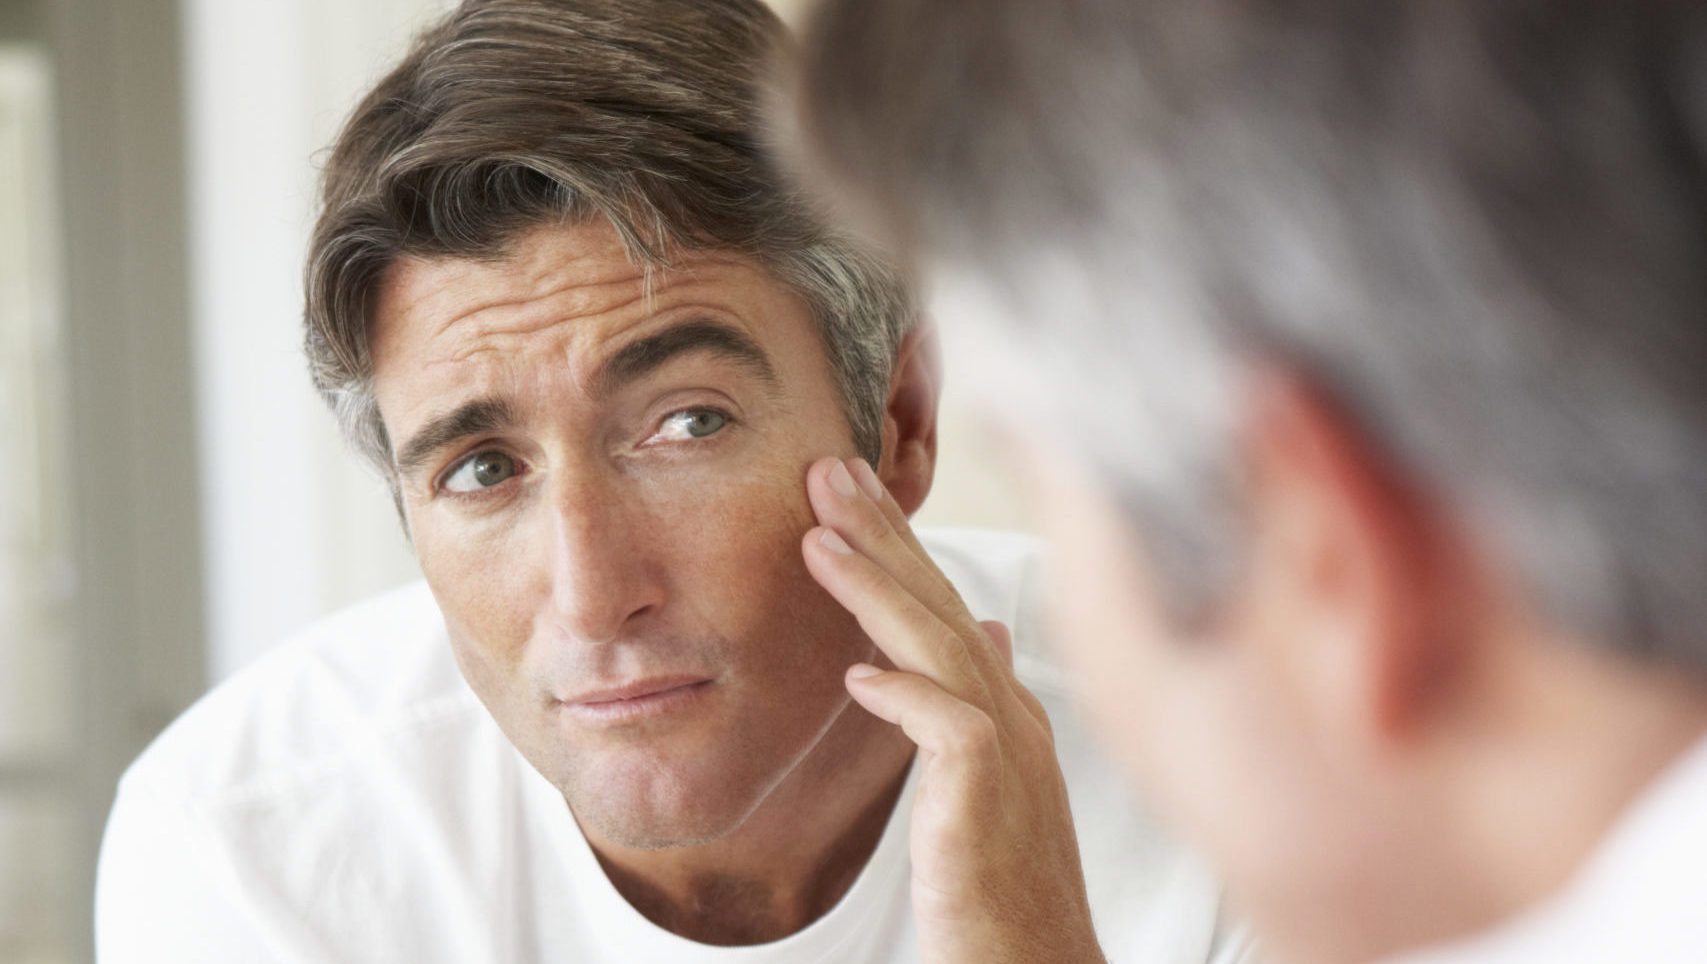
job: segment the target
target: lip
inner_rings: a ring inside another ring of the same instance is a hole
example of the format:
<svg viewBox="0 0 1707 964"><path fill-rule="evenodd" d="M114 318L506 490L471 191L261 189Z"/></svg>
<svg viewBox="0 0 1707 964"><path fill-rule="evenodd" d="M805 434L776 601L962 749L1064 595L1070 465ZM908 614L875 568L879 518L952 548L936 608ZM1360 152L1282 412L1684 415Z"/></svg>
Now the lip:
<svg viewBox="0 0 1707 964"><path fill-rule="evenodd" d="M646 678L618 686L589 691L560 702L561 708L583 722L595 724L612 724L654 718L685 710L701 698L714 682L711 678L692 676Z"/></svg>

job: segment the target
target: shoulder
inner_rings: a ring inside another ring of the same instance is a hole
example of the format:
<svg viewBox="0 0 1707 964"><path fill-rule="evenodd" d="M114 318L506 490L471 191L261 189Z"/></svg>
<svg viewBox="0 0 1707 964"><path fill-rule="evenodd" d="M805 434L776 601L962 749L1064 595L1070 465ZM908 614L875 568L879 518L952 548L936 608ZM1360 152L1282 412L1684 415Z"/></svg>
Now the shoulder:
<svg viewBox="0 0 1707 964"><path fill-rule="evenodd" d="M439 611L424 583L418 582L369 599L320 620L218 685L170 725L132 764L120 786L192 808L216 805L220 800L266 792L349 764L389 736L478 711L478 703L456 669Z"/></svg>
<svg viewBox="0 0 1707 964"><path fill-rule="evenodd" d="M161 734L122 777L103 839L96 882L96 932L103 961L327 960L348 951L348 959L383 959L406 944L459 933L453 922L478 919L479 899L466 876L502 864L504 822L490 817L505 808L516 757L457 671L441 616L424 584L371 599L317 623L216 687ZM452 923L451 930L400 934L370 927L376 909L399 904L424 909Z"/></svg>
<svg viewBox="0 0 1707 964"><path fill-rule="evenodd" d="M1017 602L1015 590L1032 590L1037 578L1037 567L1044 554L1044 543L1036 537L1018 532L970 528L921 527L915 530L921 544L960 591L976 615L980 608L1009 609Z"/></svg>

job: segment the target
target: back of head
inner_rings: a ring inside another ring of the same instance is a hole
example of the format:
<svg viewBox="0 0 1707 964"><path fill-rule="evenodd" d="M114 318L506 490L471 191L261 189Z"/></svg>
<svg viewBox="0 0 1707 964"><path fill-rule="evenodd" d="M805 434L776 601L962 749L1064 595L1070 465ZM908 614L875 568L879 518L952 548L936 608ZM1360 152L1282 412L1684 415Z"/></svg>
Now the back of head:
<svg viewBox="0 0 1707 964"><path fill-rule="evenodd" d="M1329 0L1247 3L1188 0L994 0L972 5L863 0L826 3L808 39L802 110L811 163L856 197L879 200L864 211L948 281L969 277L1060 385L1069 428L1124 493L1185 610L1209 606L1238 569L1240 484L1233 454L1233 399L1242 365L1278 358L1330 390L1394 458L1488 536L1544 612L1572 636L1707 671L1707 179L1707 7L1678 3L1454 2L1411 4Z"/></svg>

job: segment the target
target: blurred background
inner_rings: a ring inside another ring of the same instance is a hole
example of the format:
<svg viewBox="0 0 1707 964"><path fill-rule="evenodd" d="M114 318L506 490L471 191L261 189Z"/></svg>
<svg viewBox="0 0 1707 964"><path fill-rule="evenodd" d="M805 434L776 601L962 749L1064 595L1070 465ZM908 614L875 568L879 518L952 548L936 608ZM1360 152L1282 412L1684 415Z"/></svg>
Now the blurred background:
<svg viewBox="0 0 1707 964"><path fill-rule="evenodd" d="M454 4L433 0L0 0L0 963L65 964L91 960L90 903L100 834L118 775L157 732L208 688L319 615L419 575L381 483L345 450L308 380L299 350L300 264L311 216L318 154L361 92L401 53L416 30ZM986 438L957 390L950 344L939 481L920 521L956 525L1020 525ZM793 19L805 0L777 0L783 17Z"/></svg>

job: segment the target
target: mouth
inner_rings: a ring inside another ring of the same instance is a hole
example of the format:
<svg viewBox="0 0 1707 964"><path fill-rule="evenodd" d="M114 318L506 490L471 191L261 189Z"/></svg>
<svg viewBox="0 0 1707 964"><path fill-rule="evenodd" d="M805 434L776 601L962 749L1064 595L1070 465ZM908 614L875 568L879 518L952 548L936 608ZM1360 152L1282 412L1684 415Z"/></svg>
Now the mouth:
<svg viewBox="0 0 1707 964"><path fill-rule="evenodd" d="M650 677L614 687L590 691L559 702L559 706L572 717L586 724L609 725L659 718L684 711L700 701L714 682L710 677Z"/></svg>

